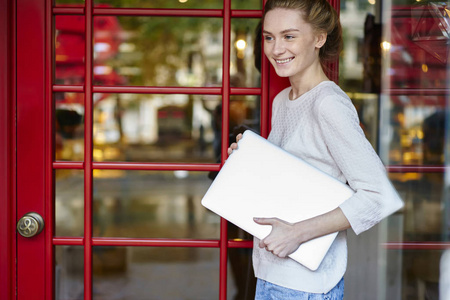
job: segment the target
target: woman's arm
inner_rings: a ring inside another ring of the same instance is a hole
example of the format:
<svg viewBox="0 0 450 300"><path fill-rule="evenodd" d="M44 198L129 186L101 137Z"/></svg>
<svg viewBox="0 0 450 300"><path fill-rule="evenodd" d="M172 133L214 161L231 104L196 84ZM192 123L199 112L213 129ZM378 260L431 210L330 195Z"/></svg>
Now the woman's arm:
<svg viewBox="0 0 450 300"><path fill-rule="evenodd" d="M350 228L350 224L340 208L335 209L322 215L292 224L276 218L255 218L254 221L261 225L272 225L272 232L265 238L260 241L259 246L271 252L275 255L282 258L286 257L295 251L303 243L316 238L332 233L344 230Z"/></svg>

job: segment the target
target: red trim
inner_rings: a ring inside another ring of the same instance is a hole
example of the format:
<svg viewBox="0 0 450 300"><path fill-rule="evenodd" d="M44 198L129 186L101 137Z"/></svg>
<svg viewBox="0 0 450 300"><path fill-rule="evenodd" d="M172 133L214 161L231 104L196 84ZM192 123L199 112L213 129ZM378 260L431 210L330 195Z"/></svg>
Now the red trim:
<svg viewBox="0 0 450 300"><path fill-rule="evenodd" d="M15 28L13 23L15 14L13 6L15 6L15 1L1 0L0 3L0 232L0 244L5 246L0 247L0 299L12 300L16 284L16 273L14 261L16 260L15 254L14 219L15 211L13 203L15 198L14 188L15 182L14 172L15 166L13 162L15 161L14 148L14 137L13 132L15 127L13 115L15 114L14 96L15 73L13 67L13 62L15 58L14 43L13 45Z"/></svg>
<svg viewBox="0 0 450 300"><path fill-rule="evenodd" d="M54 15L84 15L85 9L82 7L54 7L52 11Z"/></svg>
<svg viewBox="0 0 450 300"><path fill-rule="evenodd" d="M154 94L187 94L210 95L222 95L222 87L156 87L134 86L93 86L93 93L131 93ZM262 92L262 88L230 88L230 95L260 95ZM84 86L80 85L69 86L67 85L53 85L53 92L76 92L80 93L84 92Z"/></svg>
<svg viewBox="0 0 450 300"><path fill-rule="evenodd" d="M95 16L100 15L128 16L161 16L194 17L215 17L219 18L223 16L223 11L218 9L166 9L144 8L111 8L95 7L93 13Z"/></svg>
<svg viewBox="0 0 450 300"><path fill-rule="evenodd" d="M66 245L83 246L84 244L84 240L81 236L81 238L73 237L55 237L51 240L53 240L53 245Z"/></svg>
<svg viewBox="0 0 450 300"><path fill-rule="evenodd" d="M231 17L234 18L261 18L263 14L262 10L231 10Z"/></svg>
<svg viewBox="0 0 450 300"><path fill-rule="evenodd" d="M16 50L17 110L16 114L17 146L16 174L17 182L17 213L14 217L14 221L31 211L38 213L45 218L46 214L45 203L46 191L45 182L46 134L45 127L46 123L45 118L45 22L46 17L45 8L45 1L39 0L26 0L17 5L16 22ZM18 300L33 299L45 299L46 285L46 278L45 274L46 266L46 231L32 238L17 237L16 265L17 269L17 287L16 291ZM33 37L32 43L29 38Z"/></svg>
<svg viewBox="0 0 450 300"><path fill-rule="evenodd" d="M93 139L92 135L93 129L93 95L92 91L93 77L93 59L92 55L93 51L93 0L86 0L85 4L86 9L85 24L86 31L85 52L85 97L85 134L84 139L85 143L84 162L85 160L84 179L84 252L84 300L92 300L92 289L93 285L92 278L92 219L93 181L93 176L92 165L93 159L92 155L93 143Z"/></svg>
<svg viewBox="0 0 450 300"><path fill-rule="evenodd" d="M381 245L385 248L389 250L445 250L450 249L450 242L391 242L387 243L382 243Z"/></svg>
<svg viewBox="0 0 450 300"><path fill-rule="evenodd" d="M222 66L223 70L222 81L222 144L221 163L224 163L228 156L227 152L229 140L229 108L230 86L230 57L231 35L231 0L224 0L223 19L223 61ZM227 300L227 264L228 260L227 255L228 250L227 247L227 221L221 218L220 227L220 257L219 296L219 300Z"/></svg>
<svg viewBox="0 0 450 300"><path fill-rule="evenodd" d="M178 239L140 239L118 238L93 238L93 246L136 246L159 247L192 247L215 248L219 248L219 240L200 240Z"/></svg>
<svg viewBox="0 0 450 300"><path fill-rule="evenodd" d="M247 240L238 240L240 241L234 240L229 240L228 243L228 248L253 248L253 241Z"/></svg>
<svg viewBox="0 0 450 300"><path fill-rule="evenodd" d="M52 4L52 0L47 0L45 7L45 62L45 104L44 104L46 116L45 143L45 194L44 198L45 212L45 238L46 242L45 261L45 279L46 284L45 287L46 299L50 300L53 299L54 287L54 251L52 240L54 233L54 172L52 166L54 159L54 120L53 97L52 87L53 79L53 50L54 36L52 12L51 13Z"/></svg>
<svg viewBox="0 0 450 300"><path fill-rule="evenodd" d="M65 162L59 161L57 162L53 162L53 168L56 169L84 169L84 162Z"/></svg>
<svg viewBox="0 0 450 300"><path fill-rule="evenodd" d="M104 169L127 170L148 170L171 171L181 170L192 171L220 171L220 164L186 164L154 163L126 163L116 162L112 163L102 162L93 162L93 169Z"/></svg>

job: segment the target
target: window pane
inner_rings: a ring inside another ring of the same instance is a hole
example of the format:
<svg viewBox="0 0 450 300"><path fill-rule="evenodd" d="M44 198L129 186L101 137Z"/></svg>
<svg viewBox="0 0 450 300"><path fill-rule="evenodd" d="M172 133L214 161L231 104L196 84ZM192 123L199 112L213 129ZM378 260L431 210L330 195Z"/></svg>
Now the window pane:
<svg viewBox="0 0 450 300"><path fill-rule="evenodd" d="M80 93L54 93L55 113L55 160L76 161L84 161L84 155L84 94Z"/></svg>
<svg viewBox="0 0 450 300"><path fill-rule="evenodd" d="M448 267L450 263L448 259L448 253L443 258L443 252L435 250L388 250L387 260L386 264L391 265L388 275L384 284L384 294L381 299L448 299L443 294L439 297L439 288L448 289L448 283L443 275L448 276Z"/></svg>
<svg viewBox="0 0 450 300"><path fill-rule="evenodd" d="M445 125L446 120L445 111L445 96L421 95L399 95L401 96L382 97L381 108L383 113L381 123L381 131L386 133L381 135L381 144L383 152L383 158L388 164L411 165L443 165L445 160L444 153Z"/></svg>
<svg viewBox="0 0 450 300"><path fill-rule="evenodd" d="M54 256L55 254L55 300L84 300L84 252L83 247L77 246L55 246Z"/></svg>
<svg viewBox="0 0 450 300"><path fill-rule="evenodd" d="M222 78L222 19L215 18L157 17L125 17L99 16L94 18L94 82L98 85L128 85L151 86L216 86L221 84Z"/></svg>
<svg viewBox="0 0 450 300"><path fill-rule="evenodd" d="M231 8L234 9L246 9L255 10L262 9L262 0L231 0Z"/></svg>
<svg viewBox="0 0 450 300"><path fill-rule="evenodd" d="M219 292L219 249L187 248L158 248L136 247L93 247L93 299L124 299L131 300L154 299L176 300L181 299L218 299Z"/></svg>
<svg viewBox="0 0 450 300"><path fill-rule="evenodd" d="M55 236L84 236L84 174L82 170L55 170Z"/></svg>
<svg viewBox="0 0 450 300"><path fill-rule="evenodd" d="M182 171L170 172L94 170L94 236L103 237L168 238L181 238L210 239L219 237L219 217L203 207L200 202L212 182L206 172L186 172Z"/></svg>
<svg viewBox="0 0 450 300"><path fill-rule="evenodd" d="M131 94L94 94L94 161L131 161L154 162L178 162L215 163L218 159L212 147L220 142L221 132L217 130L217 116L221 116L217 108L221 102L221 98L217 96L199 95L153 95Z"/></svg>
<svg viewBox="0 0 450 300"><path fill-rule="evenodd" d="M233 34L231 42L230 73L231 77L230 82L231 87L260 87L261 83L260 74L261 54L260 19L251 19L243 18L241 19L232 19L231 25Z"/></svg>
<svg viewBox="0 0 450 300"><path fill-rule="evenodd" d="M184 8L207 9L223 9L223 0L164 0L105 0L95 0L94 3L98 6L102 5L106 5L114 7L129 7L152 8Z"/></svg>
<svg viewBox="0 0 450 300"><path fill-rule="evenodd" d="M255 299L256 277L255 279L252 263L252 249L229 248L228 251L228 271L229 277L227 288L228 299L251 300Z"/></svg>
<svg viewBox="0 0 450 300"><path fill-rule="evenodd" d="M55 84L70 85L83 84L85 77L85 20L84 16L59 16L55 16L55 34L54 81Z"/></svg>

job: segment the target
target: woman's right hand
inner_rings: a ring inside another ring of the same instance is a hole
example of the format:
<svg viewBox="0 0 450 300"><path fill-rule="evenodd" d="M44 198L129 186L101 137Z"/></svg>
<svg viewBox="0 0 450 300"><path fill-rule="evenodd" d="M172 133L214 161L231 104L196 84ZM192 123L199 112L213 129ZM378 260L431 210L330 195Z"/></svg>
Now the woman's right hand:
<svg viewBox="0 0 450 300"><path fill-rule="evenodd" d="M229 146L228 151L228 155L231 155L233 151L237 149L238 147L238 146L237 142L242 139L243 135L242 134L238 134L236 137L236 142L233 143Z"/></svg>

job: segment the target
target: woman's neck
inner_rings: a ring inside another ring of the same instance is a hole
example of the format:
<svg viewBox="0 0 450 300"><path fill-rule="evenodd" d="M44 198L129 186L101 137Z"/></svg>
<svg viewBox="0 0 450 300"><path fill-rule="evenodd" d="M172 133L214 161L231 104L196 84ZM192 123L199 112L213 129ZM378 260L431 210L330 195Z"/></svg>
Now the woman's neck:
<svg viewBox="0 0 450 300"><path fill-rule="evenodd" d="M292 89L289 96L289 99L292 100L296 99L316 86L320 83L324 81L329 81L328 77L324 73L322 68L319 63L319 67L314 70L309 70L309 72L305 72L302 74L298 74L289 78Z"/></svg>

